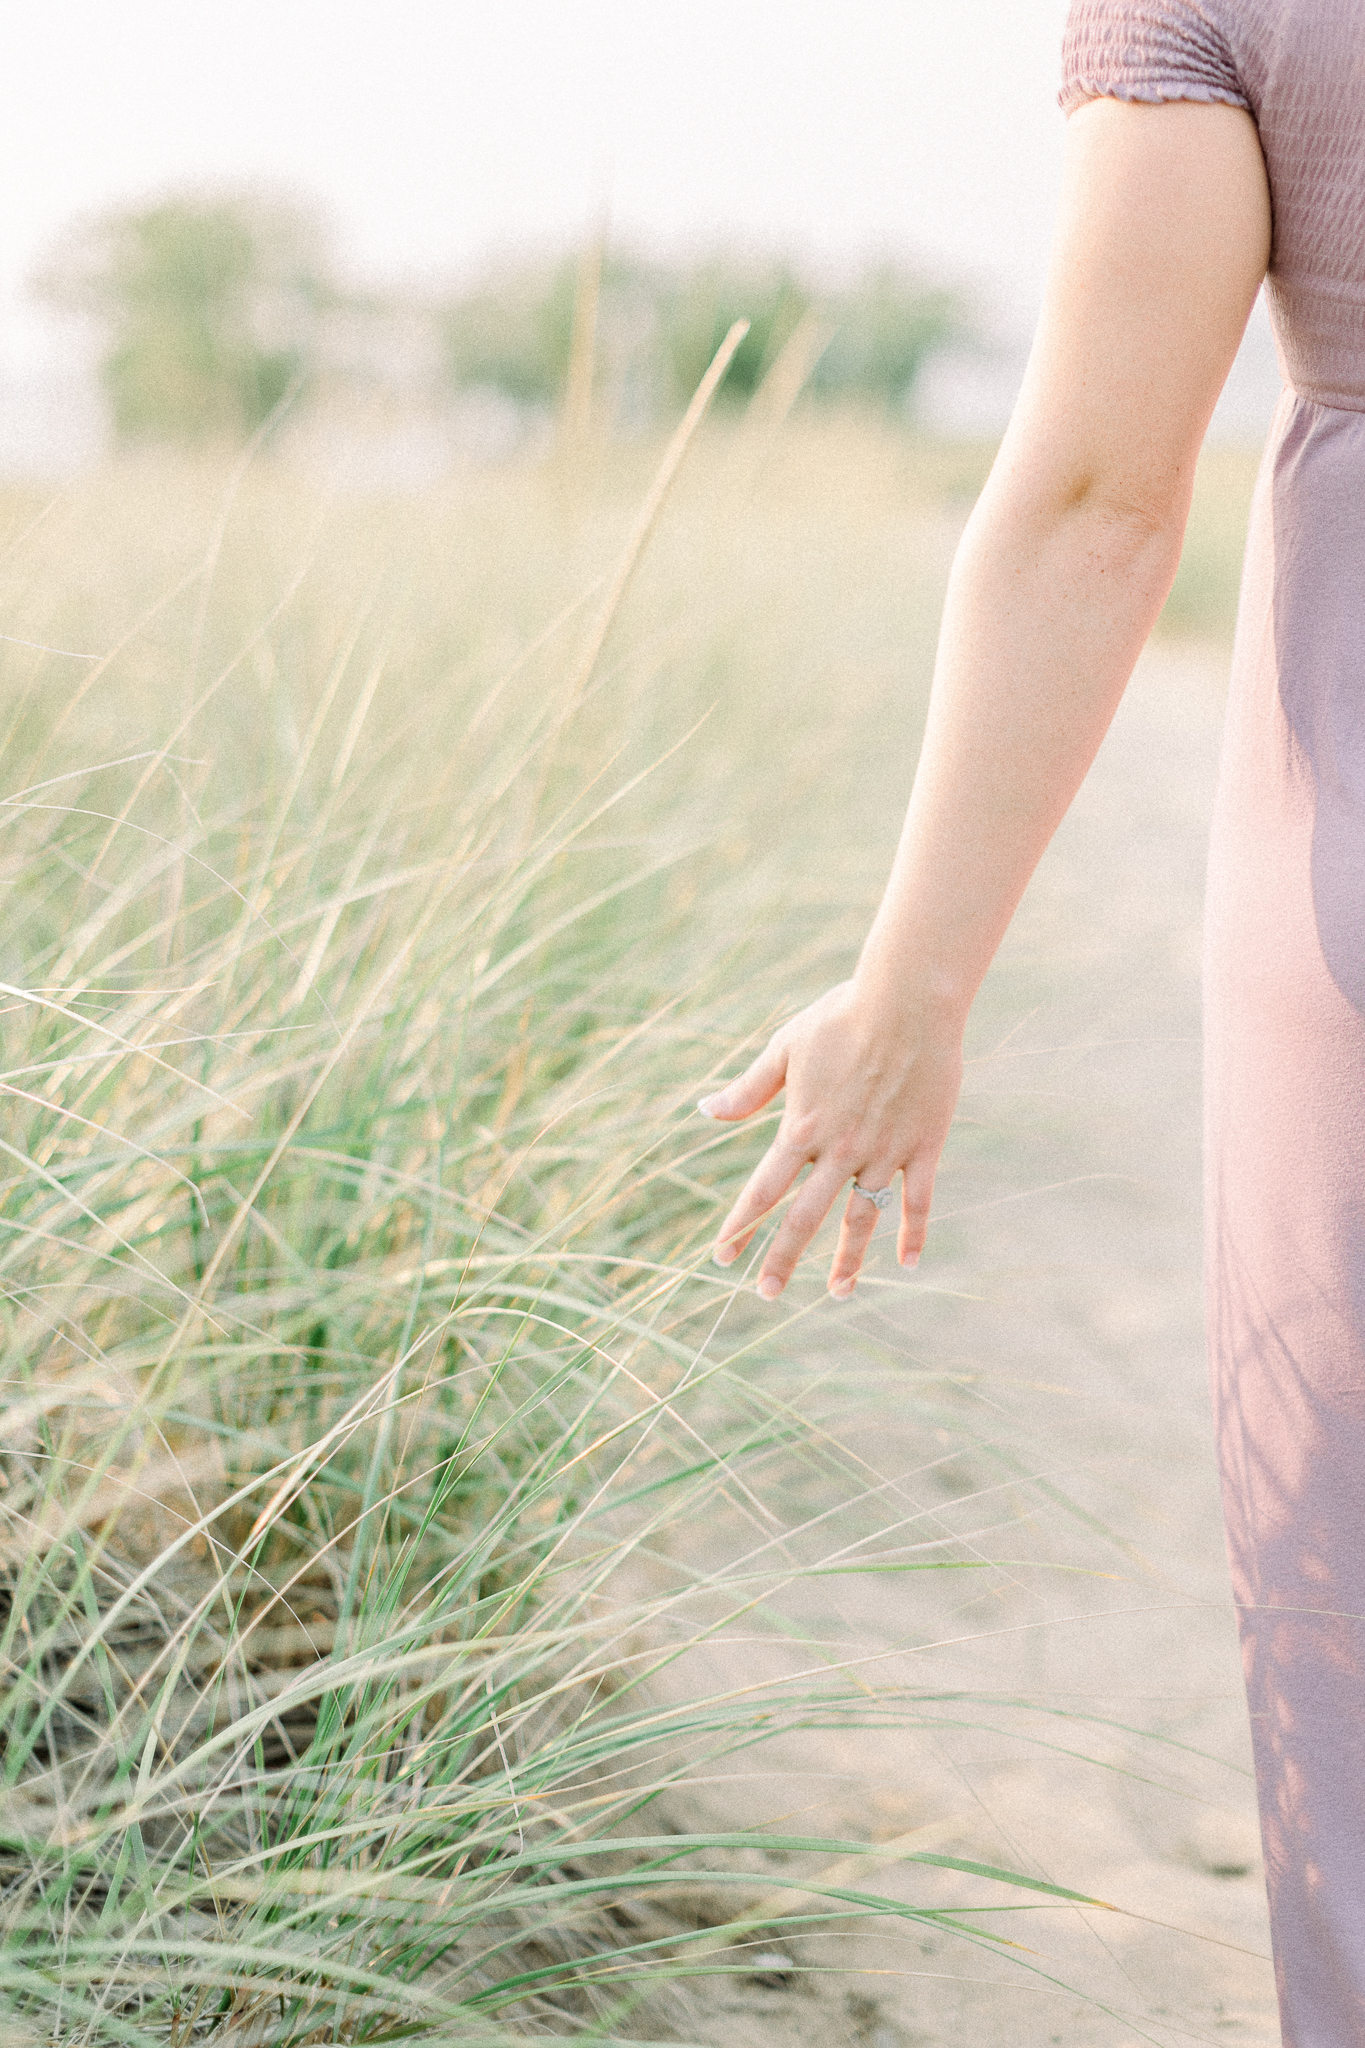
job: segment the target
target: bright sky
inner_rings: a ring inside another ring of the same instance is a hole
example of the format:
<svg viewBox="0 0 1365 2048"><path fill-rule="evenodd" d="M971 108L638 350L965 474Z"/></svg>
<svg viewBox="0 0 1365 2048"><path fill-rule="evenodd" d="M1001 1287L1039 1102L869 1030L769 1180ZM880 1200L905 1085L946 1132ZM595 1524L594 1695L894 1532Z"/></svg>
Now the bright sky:
<svg viewBox="0 0 1365 2048"><path fill-rule="evenodd" d="M836 260L873 249L903 252L1001 279L1017 302L1033 300L1044 267L1063 125L1054 101L1066 0L651 0L207 0L67 0L6 10L6 113L0 128L0 289L12 294L46 242L69 216L195 181L265 178L320 197L332 215L347 262L371 273L449 272L508 242L577 237L609 198L617 233L662 244L747 237Z"/></svg>
<svg viewBox="0 0 1365 2048"><path fill-rule="evenodd" d="M594 229L607 204L616 239L656 248L748 242L835 266L890 253L967 280L988 323L1015 338L994 366L931 364L921 403L946 431L997 431L1007 415L1045 271L1065 123L1055 102L1067 0L381 0L36 0L6 10L6 102L0 144L0 468L47 459L63 434L80 448L101 429L88 359L68 391L48 374L71 339L23 301L23 279L71 217L193 186L260 182L322 202L345 270L360 278L445 281L509 246L572 244ZM1259 314L1214 423L1216 431L1256 441L1280 388L1268 329Z"/></svg>

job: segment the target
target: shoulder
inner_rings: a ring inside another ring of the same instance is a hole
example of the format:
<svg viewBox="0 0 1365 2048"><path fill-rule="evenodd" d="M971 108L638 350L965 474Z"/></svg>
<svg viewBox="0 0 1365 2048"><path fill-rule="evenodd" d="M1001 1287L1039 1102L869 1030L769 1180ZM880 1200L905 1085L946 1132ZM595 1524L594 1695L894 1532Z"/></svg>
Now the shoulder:
<svg viewBox="0 0 1365 2048"><path fill-rule="evenodd" d="M1064 34L1061 103L1066 112L1090 98L1107 97L1150 102L1196 100L1220 102L1243 108L1250 108L1225 20L1226 8L1215 0L1073 0Z"/></svg>

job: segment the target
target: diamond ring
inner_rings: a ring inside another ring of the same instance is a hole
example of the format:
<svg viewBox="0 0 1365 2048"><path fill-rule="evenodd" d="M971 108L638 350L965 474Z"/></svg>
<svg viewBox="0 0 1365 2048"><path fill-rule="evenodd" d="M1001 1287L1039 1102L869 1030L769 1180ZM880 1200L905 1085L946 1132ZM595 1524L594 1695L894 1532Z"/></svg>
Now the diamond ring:
<svg viewBox="0 0 1365 2048"><path fill-rule="evenodd" d="M873 1203L878 1211L884 1211L893 1201L894 1189L889 1186L881 1190L873 1191L864 1187L855 1179L852 1184L852 1191Z"/></svg>

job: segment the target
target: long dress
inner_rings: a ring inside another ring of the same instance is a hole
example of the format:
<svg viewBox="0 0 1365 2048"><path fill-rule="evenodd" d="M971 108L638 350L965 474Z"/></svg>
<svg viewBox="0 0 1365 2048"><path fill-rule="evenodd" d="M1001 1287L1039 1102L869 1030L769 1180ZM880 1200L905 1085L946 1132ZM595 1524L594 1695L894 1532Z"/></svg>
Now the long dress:
<svg viewBox="0 0 1365 2048"><path fill-rule="evenodd" d="M1062 104L1069 110L1088 98L1219 101L1248 110L1257 125L1272 191L1273 245L1266 290L1286 384L1260 470L1247 547L1210 862L1205 939L1206 1287L1216 1439L1254 1745L1283 2034L1287 2048L1365 2048L1365 4L1346 0L1075 0L1066 31Z"/></svg>

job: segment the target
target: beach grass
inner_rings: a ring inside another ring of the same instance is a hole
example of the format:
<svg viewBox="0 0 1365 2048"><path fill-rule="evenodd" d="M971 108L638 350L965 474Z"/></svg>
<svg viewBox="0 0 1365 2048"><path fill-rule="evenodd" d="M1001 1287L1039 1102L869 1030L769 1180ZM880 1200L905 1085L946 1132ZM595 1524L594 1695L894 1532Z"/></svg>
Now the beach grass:
<svg viewBox="0 0 1365 2048"><path fill-rule="evenodd" d="M616 610L601 614L661 451L641 445L464 472L418 497L344 492L271 458L130 459L47 500L15 488L0 501L7 599L0 647L3 1121L0 1260L6 1399L0 1429L4 1785L0 1810L0 1997L25 2041L642 2040L671 1981L731 1970L782 1934L880 1914L996 1946L992 1902L1061 1904L1068 1888L900 1842L893 1855L972 1879L980 1905L886 1895L875 1843L684 1825L678 1790L785 1728L845 1729L963 1712L875 1685L822 1648L764 1684L678 1690L680 1655L743 1624L785 1642L784 1595L803 1578L984 1568L993 1551L896 1510L830 1428L830 1404L793 1397L792 1347L826 1310L813 1258L780 1327L708 1259L710 1233L764 1137L699 1122L691 1105L792 1007L847 970L877 891L913 766L946 562L990 451L932 446L853 415L800 421L775 445L741 425L704 432ZM1235 472L1208 492L1204 559L1176 603L1179 623L1224 628ZM753 1529L722 1571L699 1566L688 1533L740 1511ZM937 1445L952 1415L913 1388ZM848 1507L834 1533L801 1492Z"/></svg>

